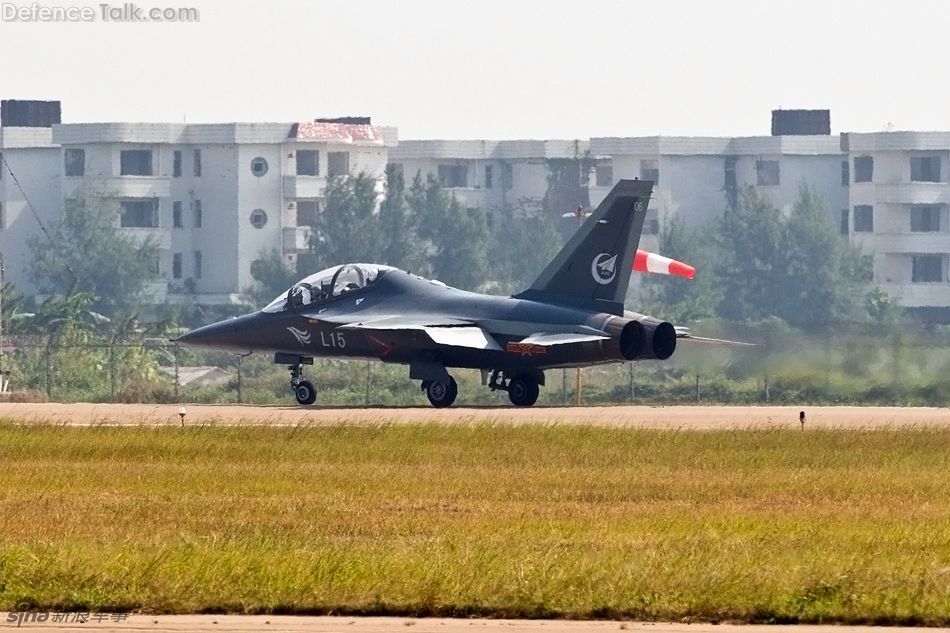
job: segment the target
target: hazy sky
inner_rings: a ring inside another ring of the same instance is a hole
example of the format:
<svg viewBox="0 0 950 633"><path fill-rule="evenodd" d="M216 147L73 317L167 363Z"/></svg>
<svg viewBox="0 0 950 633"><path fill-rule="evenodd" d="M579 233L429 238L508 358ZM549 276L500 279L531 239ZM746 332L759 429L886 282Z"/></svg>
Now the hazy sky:
<svg viewBox="0 0 950 633"><path fill-rule="evenodd" d="M609 135L768 135L771 108L831 108L833 132L892 129L950 129L950 49L946 48L950 2L708 1L468 0L250 1L144 0L139 7L198 7L201 21L195 24L67 23L0 22L0 97L62 100L64 121L288 121L339 115L371 115L375 122L398 126L400 138L580 138ZM99 11L97 0L49 0L44 6L87 6ZM29 0L0 1L29 7Z"/></svg>

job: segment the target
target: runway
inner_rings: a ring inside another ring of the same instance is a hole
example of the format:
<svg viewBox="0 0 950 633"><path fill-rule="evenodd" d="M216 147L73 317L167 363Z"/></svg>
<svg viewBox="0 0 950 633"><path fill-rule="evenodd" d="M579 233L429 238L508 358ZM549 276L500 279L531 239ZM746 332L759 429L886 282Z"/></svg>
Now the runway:
<svg viewBox="0 0 950 633"><path fill-rule="evenodd" d="M156 616L132 614L120 624L111 621L71 624L30 622L22 624L21 629L72 632L95 630L126 633L152 632L247 633L265 631L303 633L390 633L411 631L415 633L606 633L626 630L639 633L880 633L880 627L861 626L811 625L778 626L774 625L733 625L619 622L615 621L524 620L451 619L432 618L428 619L382 617L377 618L219 615L194 615ZM917 629L903 627L887 628L888 633L908 633ZM0 628L16 628L16 623L8 623L3 616L0 620ZM927 631L945 632L950 630L933 628Z"/></svg>
<svg viewBox="0 0 950 633"><path fill-rule="evenodd" d="M358 425L425 423L468 424L577 424L619 427L690 429L799 428L799 412L806 413L805 430L820 428L884 428L926 426L950 426L950 409L921 407L697 406L534 407L530 408L499 407L434 409L430 408L330 408L286 406L216 405L184 405L16 403L0 403L0 420L6 423L75 425L263 425L278 426L351 424Z"/></svg>

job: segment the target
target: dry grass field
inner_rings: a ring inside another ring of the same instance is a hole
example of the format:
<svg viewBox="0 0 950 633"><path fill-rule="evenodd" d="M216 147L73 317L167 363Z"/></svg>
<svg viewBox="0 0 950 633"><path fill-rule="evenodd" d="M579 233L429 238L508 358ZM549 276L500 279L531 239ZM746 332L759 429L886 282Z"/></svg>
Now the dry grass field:
<svg viewBox="0 0 950 633"><path fill-rule="evenodd" d="M511 410L491 409L490 421L432 424L442 413L417 410L401 424L299 424L285 427L208 425L130 426L13 424L10 415L0 427L0 611L22 606L181 613L214 612L600 618L695 621L947 624L950 616L950 427L904 428L897 414L886 414L888 429L822 428L811 412L805 433L782 421L782 428L748 428L685 430L549 424L510 417ZM758 423L747 416L733 425Z"/></svg>

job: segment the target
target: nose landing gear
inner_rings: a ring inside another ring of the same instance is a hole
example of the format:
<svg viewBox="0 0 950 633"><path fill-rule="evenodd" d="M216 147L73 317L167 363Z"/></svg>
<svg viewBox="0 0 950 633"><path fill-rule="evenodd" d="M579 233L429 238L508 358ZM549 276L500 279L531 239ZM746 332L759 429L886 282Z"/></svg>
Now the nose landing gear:
<svg viewBox="0 0 950 633"><path fill-rule="evenodd" d="M313 383L308 380L303 379L302 369L304 365L313 365L313 358L279 353L275 355L274 363L287 365L291 375L290 386L291 390L294 394L296 401L301 405L311 405L316 401L317 391Z"/></svg>

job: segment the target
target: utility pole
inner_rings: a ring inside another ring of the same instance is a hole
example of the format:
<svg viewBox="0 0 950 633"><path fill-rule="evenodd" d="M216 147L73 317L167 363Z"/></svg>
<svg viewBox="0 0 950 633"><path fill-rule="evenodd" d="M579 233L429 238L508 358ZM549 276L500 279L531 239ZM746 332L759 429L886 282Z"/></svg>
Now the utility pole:
<svg viewBox="0 0 950 633"><path fill-rule="evenodd" d="M7 386L5 375L4 361L3 318L2 295L2 290L4 282L4 276L5 272L4 268L3 255L0 253L0 392L6 392Z"/></svg>

